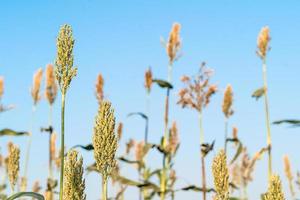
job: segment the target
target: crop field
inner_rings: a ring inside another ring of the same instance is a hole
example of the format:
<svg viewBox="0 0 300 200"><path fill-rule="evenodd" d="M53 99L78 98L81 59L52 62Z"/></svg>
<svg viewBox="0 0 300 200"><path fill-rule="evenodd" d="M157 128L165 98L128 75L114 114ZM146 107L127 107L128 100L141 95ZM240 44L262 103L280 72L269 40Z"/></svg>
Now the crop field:
<svg viewBox="0 0 300 200"><path fill-rule="evenodd" d="M300 174L299 143L300 109L299 80L300 24L299 3L245 2L191 2L170 1L162 2L132 1L115 3L91 1L81 2L64 1L42 2L29 1L20 3L0 3L0 199L6 200L21 199L56 200L177 200L185 199L194 200L295 200L300 198Z"/></svg>

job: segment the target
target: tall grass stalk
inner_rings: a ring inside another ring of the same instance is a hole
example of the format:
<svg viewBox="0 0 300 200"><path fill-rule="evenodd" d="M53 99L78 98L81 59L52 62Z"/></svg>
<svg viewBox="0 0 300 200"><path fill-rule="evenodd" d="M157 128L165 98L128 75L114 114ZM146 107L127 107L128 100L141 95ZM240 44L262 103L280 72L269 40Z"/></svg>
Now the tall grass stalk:
<svg viewBox="0 0 300 200"><path fill-rule="evenodd" d="M65 94L62 94L62 98L61 99L62 103L61 108L61 145L60 150L61 148L60 155L61 162L60 175L60 192L59 199L62 200L63 198L63 189L64 171L64 150L65 144L64 140L65 130L64 125L65 127Z"/></svg>
<svg viewBox="0 0 300 200"><path fill-rule="evenodd" d="M271 178L272 174L272 156L271 149L272 151L271 135L269 111L268 90L267 81L267 69L266 60L264 57L263 61L262 70L263 68L263 73L264 89L264 93L265 111L265 115L267 132L267 136L268 154L268 175L269 179Z"/></svg>
<svg viewBox="0 0 300 200"><path fill-rule="evenodd" d="M200 111L199 114L199 120L200 136L200 148L201 164L202 181L202 185L203 193L202 191L203 199L204 200L206 200L206 176L205 161L205 157L201 150L201 148L204 143L204 135L203 122L203 118L202 111Z"/></svg>

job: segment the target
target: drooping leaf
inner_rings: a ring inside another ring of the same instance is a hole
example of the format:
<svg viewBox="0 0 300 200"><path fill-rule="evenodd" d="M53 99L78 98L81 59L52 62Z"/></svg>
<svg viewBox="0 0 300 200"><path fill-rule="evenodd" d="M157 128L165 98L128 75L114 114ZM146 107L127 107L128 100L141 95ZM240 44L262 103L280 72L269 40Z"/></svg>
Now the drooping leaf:
<svg viewBox="0 0 300 200"><path fill-rule="evenodd" d="M140 162L135 160L130 160L124 157L119 157L118 160L122 161L129 164L137 164Z"/></svg>
<svg viewBox="0 0 300 200"><path fill-rule="evenodd" d="M145 114L141 112L132 112L134 113L130 113L126 116L129 117L137 115L142 117L143 119L148 120L148 116Z"/></svg>
<svg viewBox="0 0 300 200"><path fill-rule="evenodd" d="M12 200L22 197L31 197L38 200L44 200L44 196L40 194L33 192L21 192L17 193L7 198L7 200Z"/></svg>
<svg viewBox="0 0 300 200"><path fill-rule="evenodd" d="M288 124L293 126L296 127L300 126L300 120L294 119L286 119L282 120L274 121L273 124L277 125L284 124Z"/></svg>
<svg viewBox="0 0 300 200"><path fill-rule="evenodd" d="M4 129L0 130L0 136L20 136L29 135L29 133L27 132L22 131L20 132L15 131L11 129L5 128L7 129Z"/></svg>
<svg viewBox="0 0 300 200"><path fill-rule="evenodd" d="M88 144L86 145L76 145L72 147L72 149L76 148L80 148L86 150L86 151L90 151L94 150L93 144Z"/></svg>
<svg viewBox="0 0 300 200"><path fill-rule="evenodd" d="M254 91L252 95L252 97L256 99L257 100L263 96L265 92L265 90L263 86L262 88L260 88Z"/></svg>
<svg viewBox="0 0 300 200"><path fill-rule="evenodd" d="M211 144L207 143L202 144L201 147L201 152L204 157L211 151L212 151L214 147L215 142L214 140Z"/></svg>
<svg viewBox="0 0 300 200"><path fill-rule="evenodd" d="M185 191L189 191L191 190L197 192L202 192L204 191L203 188L193 185L189 185L191 186L187 186L180 189L178 190ZM214 192L216 191L212 188L206 188L206 192L211 193L209 192Z"/></svg>
<svg viewBox="0 0 300 200"><path fill-rule="evenodd" d="M153 82L158 84L158 86L162 88L173 89L173 88L172 84L167 81L159 79L153 79Z"/></svg>

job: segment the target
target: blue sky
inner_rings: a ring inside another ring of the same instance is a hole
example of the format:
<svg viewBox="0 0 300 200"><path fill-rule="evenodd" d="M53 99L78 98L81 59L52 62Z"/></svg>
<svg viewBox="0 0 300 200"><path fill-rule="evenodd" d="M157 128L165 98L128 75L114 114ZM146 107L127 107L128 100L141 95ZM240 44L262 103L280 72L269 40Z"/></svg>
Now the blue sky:
<svg viewBox="0 0 300 200"><path fill-rule="evenodd" d="M73 26L75 40L75 63L78 68L78 76L73 80L67 97L66 124L66 145L70 147L76 144L85 144L91 141L94 118L97 111L97 103L94 96L94 85L97 75L100 71L105 79L105 91L107 98L112 101L116 111L117 120L125 123L123 143L133 137L140 140L143 138L143 122L137 118L128 119L126 115L132 111L145 111L145 93L143 87L144 70L151 65L155 77L163 79L167 77L167 65L168 61L165 50L160 43L160 37L167 38L173 22L180 22L182 26L183 57L174 65L173 78L175 87L171 97L171 118L178 122L180 133L181 145L175 164L179 176L178 187L188 184L200 184L199 138L196 112L182 109L176 105L177 93L181 86L179 79L182 74L193 75L203 60L216 71L213 81L217 83L220 90L204 114L204 127L207 141L217 140L216 149L221 148L223 143L224 118L220 108L224 89L228 83L232 84L234 92L234 115L230 120L230 126L235 125L239 128L239 135L247 145L251 155L265 145L266 140L263 102L251 99L251 93L262 85L262 77L261 62L255 53L257 35L262 26L268 25L271 30L271 50L268 56L268 73L271 121L286 118L298 118L300 96L298 92L299 78L300 26L299 1L244 1L133 1L40 1L27 0L22 2L2 1L0 8L0 75L5 77L5 92L2 103L16 105L15 109L0 115L0 126L21 130L29 129L32 102L29 90L31 86L33 73L36 69L54 61L56 52L55 41L60 25L67 23ZM288 191L287 183L283 171L282 156L289 153L295 173L300 163L297 154L300 129L272 126L274 162L274 171L282 176L284 187ZM40 126L47 123L48 104L43 99L38 106L35 118L32 158L30 164L31 182L38 178L42 182L47 174L47 137L38 131ZM163 107L164 93L155 87L151 95L150 128L150 140L154 142L159 141L163 128ZM249 185L249 193L252 199L257 199L267 186L267 157L263 157L256 167L254 182ZM86 176L88 199L96 199L100 191L100 177L94 174ZM7 141L14 140L25 153L26 138L2 138L0 143L3 150ZM55 129L59 130L60 112L60 99L58 96L54 110ZM199 199L200 193L178 193L178 199ZM137 178L134 169L122 167L125 176ZM94 161L91 153L82 152L86 166ZM156 154L151 154L149 160L154 160L151 166L159 166L161 158ZM127 191L128 199L137 199L137 194L133 188ZM120 154L124 147L121 143ZM209 161L214 156L210 154ZM208 162L208 169L212 163Z"/></svg>

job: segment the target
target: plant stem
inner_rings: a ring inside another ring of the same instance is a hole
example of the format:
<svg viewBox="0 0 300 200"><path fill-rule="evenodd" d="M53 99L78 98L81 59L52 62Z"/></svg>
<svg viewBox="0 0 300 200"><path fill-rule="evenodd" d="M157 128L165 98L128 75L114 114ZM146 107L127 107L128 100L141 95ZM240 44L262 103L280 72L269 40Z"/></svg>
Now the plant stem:
<svg viewBox="0 0 300 200"><path fill-rule="evenodd" d="M107 200L107 177L106 176L102 176L102 199L100 200Z"/></svg>
<svg viewBox="0 0 300 200"><path fill-rule="evenodd" d="M53 176L52 162L51 149L51 140L52 132L49 132L49 176L52 180ZM53 127L52 126L52 105L50 105L49 110L49 128Z"/></svg>
<svg viewBox="0 0 300 200"><path fill-rule="evenodd" d="M202 185L203 193L202 191L203 196L203 200L206 200L206 177L205 162L205 158L202 152L202 144L204 144L204 134L203 125L202 120L203 122L202 115L202 111L200 111L199 114L199 120L200 136L200 147L201 163L202 180Z"/></svg>
<svg viewBox="0 0 300 200"><path fill-rule="evenodd" d="M267 70L266 61L264 57L263 62L263 74L264 86L264 90L265 108L265 116L266 120L267 136L268 154L268 173L269 181L272 174L272 157L271 150L272 146L271 139L270 120L269 113L268 93L267 80Z"/></svg>
<svg viewBox="0 0 300 200"><path fill-rule="evenodd" d="M32 140L32 136L34 121L34 115L36 110L36 106L34 105L33 104L32 111L31 122L29 134L30 134L28 140L27 148L26 152L26 156L25 163L24 173L23 177L27 179L27 175L29 162L30 156L30 152ZM21 185L21 187L24 187L20 189L22 190L20 191L25 191L26 189L26 183L25 185Z"/></svg>
<svg viewBox="0 0 300 200"><path fill-rule="evenodd" d="M63 198L63 188L64 170L64 127L65 109L65 95L66 94L62 93L62 98L61 115L61 152L60 156L61 162L60 179L60 192L59 199L62 200Z"/></svg>
<svg viewBox="0 0 300 200"><path fill-rule="evenodd" d="M227 154L227 145L228 131L228 119L229 118L225 117L225 127L224 142L224 149L226 156Z"/></svg>

